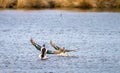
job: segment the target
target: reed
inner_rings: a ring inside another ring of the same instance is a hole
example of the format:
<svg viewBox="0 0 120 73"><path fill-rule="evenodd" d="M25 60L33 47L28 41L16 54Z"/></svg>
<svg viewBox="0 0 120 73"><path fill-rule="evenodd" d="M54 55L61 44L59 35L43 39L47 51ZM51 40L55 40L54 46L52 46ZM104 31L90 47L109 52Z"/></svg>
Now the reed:
<svg viewBox="0 0 120 73"><path fill-rule="evenodd" d="M55 2L55 7L69 7L72 8L70 7L75 8L91 8L92 6L91 1L87 0L54 0Z"/></svg>
<svg viewBox="0 0 120 73"><path fill-rule="evenodd" d="M64 7L69 8L67 7L72 8L83 8L83 9L96 7L99 8L112 8L117 7L115 8L120 8L120 0L0 0L0 8L61 8L59 7L63 8Z"/></svg>
<svg viewBox="0 0 120 73"><path fill-rule="evenodd" d="M55 7L68 7L69 5L69 4L68 0L53 0L55 3Z"/></svg>
<svg viewBox="0 0 120 73"><path fill-rule="evenodd" d="M116 3L116 8L120 8L120 0L117 0Z"/></svg>
<svg viewBox="0 0 120 73"><path fill-rule="evenodd" d="M16 3L17 5L17 0L0 0L0 7L3 8L15 8Z"/></svg>
<svg viewBox="0 0 120 73"><path fill-rule="evenodd" d="M26 0L18 0L17 4L17 8L24 8Z"/></svg>
<svg viewBox="0 0 120 73"><path fill-rule="evenodd" d="M115 8L117 5L117 0L97 0L96 4L98 8Z"/></svg>
<svg viewBox="0 0 120 73"><path fill-rule="evenodd" d="M87 8L88 9L93 7L91 1L89 0L80 0L79 2L79 6L77 7L86 9Z"/></svg>
<svg viewBox="0 0 120 73"><path fill-rule="evenodd" d="M47 8L51 5L49 5L49 0L18 0L17 7L20 8Z"/></svg>
<svg viewBox="0 0 120 73"><path fill-rule="evenodd" d="M9 2L9 0L0 0L0 7L2 8L6 8L8 6Z"/></svg>

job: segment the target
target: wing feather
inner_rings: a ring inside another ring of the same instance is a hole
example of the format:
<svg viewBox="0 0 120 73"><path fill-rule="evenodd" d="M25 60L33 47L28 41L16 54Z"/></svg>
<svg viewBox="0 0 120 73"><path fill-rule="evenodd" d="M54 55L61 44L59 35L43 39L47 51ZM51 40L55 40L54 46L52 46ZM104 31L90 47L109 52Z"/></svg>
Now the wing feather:
<svg viewBox="0 0 120 73"><path fill-rule="evenodd" d="M56 44L55 46L55 42L54 44L51 40L50 43L50 45L57 50L60 50L60 46L59 48Z"/></svg>
<svg viewBox="0 0 120 73"><path fill-rule="evenodd" d="M56 45L54 45L56 44L51 41L50 42L51 46L57 50L61 51L64 51L64 53L67 52L71 52L76 50L70 50L63 48L65 47L61 48ZM63 50L63 49L64 49L65 50Z"/></svg>

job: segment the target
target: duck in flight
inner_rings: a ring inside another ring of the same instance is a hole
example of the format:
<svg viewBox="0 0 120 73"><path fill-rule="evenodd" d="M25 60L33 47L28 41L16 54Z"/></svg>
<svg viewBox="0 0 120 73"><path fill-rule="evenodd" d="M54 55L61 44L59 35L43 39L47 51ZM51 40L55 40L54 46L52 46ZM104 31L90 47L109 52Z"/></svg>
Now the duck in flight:
<svg viewBox="0 0 120 73"><path fill-rule="evenodd" d="M45 44L43 44L43 45L40 50L41 50L41 54L38 56L43 60L47 58L46 55L47 49L45 48Z"/></svg>
<svg viewBox="0 0 120 73"><path fill-rule="evenodd" d="M66 52L65 51L64 49L54 50L56 51L48 50L45 46L45 44L43 44L43 46L38 45L35 41L33 41L32 37L30 41L31 43L35 48L41 52L42 53L38 56L42 59L46 59L46 54L54 54L59 55ZM65 56L67 56L67 54L62 55Z"/></svg>
<svg viewBox="0 0 120 73"><path fill-rule="evenodd" d="M62 48L58 46L54 43L51 41L50 40L50 45L57 51L63 51L60 53L56 55L63 56L69 56L69 55L65 53L67 52L71 52L76 50L69 50L64 48L66 47L62 47Z"/></svg>
<svg viewBox="0 0 120 73"><path fill-rule="evenodd" d="M76 51L74 50L69 50L64 48L66 47L62 47L62 48L57 46L56 44L51 41L50 40L50 45L55 49L59 51L63 50L63 53L67 52Z"/></svg>

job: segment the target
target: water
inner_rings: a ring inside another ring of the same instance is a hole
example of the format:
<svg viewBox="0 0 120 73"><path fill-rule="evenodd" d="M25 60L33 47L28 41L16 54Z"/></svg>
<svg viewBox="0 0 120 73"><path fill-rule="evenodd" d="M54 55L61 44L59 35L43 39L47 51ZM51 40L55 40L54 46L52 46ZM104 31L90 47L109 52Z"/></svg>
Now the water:
<svg viewBox="0 0 120 73"><path fill-rule="evenodd" d="M99 12L77 12L61 10L30 10L26 11L22 10L0 10L0 73L120 73L120 42L120 13ZM61 57L54 55L47 55L48 59L44 61L40 60L38 56L40 52L38 51L31 45L30 40L31 37L38 43L41 45L45 43L47 48L51 50L55 50L49 44L50 40L51 40L61 47L65 47L68 49L76 49L77 51L78 52L73 52L67 53L72 56L77 56L75 57Z"/></svg>

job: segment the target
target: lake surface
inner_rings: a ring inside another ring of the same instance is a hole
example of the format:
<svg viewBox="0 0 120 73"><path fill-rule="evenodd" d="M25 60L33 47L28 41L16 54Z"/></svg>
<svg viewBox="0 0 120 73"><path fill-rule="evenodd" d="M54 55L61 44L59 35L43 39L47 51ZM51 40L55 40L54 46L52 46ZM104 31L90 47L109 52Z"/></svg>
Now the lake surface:
<svg viewBox="0 0 120 73"><path fill-rule="evenodd" d="M60 10L7 10L0 10L0 73L120 73L120 13L118 12L80 12ZM67 53L72 56L77 56L75 57L61 57L54 55L47 55L48 59L44 61L40 60L38 56L40 52L36 50L34 46L31 45L30 40L31 37L39 44L41 45L45 43L47 48L51 50L55 50L49 44L50 40L51 40L57 44L58 46L67 48L68 49L76 49L76 52L73 52Z"/></svg>

